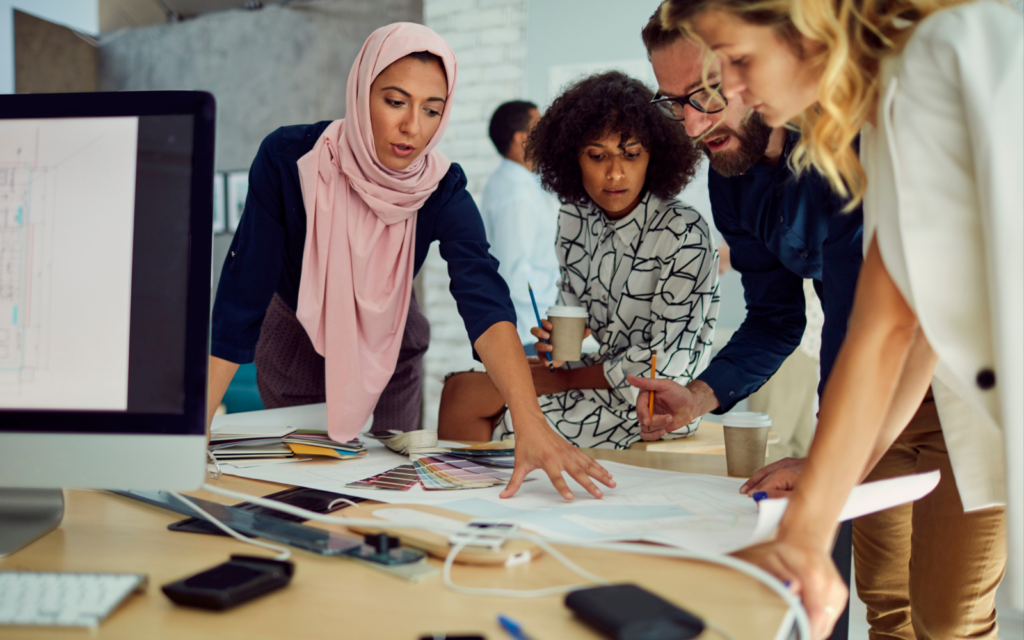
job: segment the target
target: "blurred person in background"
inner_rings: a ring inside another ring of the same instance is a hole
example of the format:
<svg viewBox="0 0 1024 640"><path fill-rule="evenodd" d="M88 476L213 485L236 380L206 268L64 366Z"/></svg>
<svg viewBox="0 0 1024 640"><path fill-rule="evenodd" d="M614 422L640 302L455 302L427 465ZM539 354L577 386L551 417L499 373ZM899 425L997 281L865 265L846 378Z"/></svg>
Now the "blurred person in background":
<svg viewBox="0 0 1024 640"><path fill-rule="evenodd" d="M503 159L498 168L489 178L484 189L481 204L481 213L490 246L490 252L499 262L499 272L508 285L517 316L517 329L527 355L536 355L530 330L536 323L528 287L532 286L538 308L542 310L554 304L557 295L558 265L554 247L557 230L558 202L541 187L540 180L525 152L526 140L541 116L535 104L524 101L511 101L500 105L491 117L488 136Z"/></svg>

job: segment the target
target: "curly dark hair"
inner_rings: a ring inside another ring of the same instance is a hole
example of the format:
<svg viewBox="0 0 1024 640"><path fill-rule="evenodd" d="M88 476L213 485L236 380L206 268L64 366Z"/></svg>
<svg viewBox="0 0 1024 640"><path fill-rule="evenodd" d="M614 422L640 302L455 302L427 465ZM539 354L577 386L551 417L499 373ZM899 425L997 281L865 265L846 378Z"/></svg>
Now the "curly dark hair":
<svg viewBox="0 0 1024 640"><path fill-rule="evenodd" d="M634 136L650 154L645 188L657 197L667 199L676 196L694 175L701 156L690 141L681 125L664 116L650 102L655 96L643 83L620 72L610 71L584 78L571 85L557 98L539 121L527 142L527 155L535 163L544 187L556 193L563 203L584 204L590 201L583 184L579 158L585 145L599 139L608 132L619 133L623 143Z"/></svg>

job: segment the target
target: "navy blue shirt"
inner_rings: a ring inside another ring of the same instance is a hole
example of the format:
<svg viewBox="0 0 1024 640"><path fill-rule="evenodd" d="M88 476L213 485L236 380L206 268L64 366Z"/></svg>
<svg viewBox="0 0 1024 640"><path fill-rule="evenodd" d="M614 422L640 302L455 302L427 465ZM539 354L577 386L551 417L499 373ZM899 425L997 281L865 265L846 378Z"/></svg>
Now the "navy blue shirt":
<svg viewBox="0 0 1024 640"><path fill-rule="evenodd" d="M315 124L284 127L266 136L249 171L249 190L240 223L225 261L214 304L211 355L239 364L252 362L265 313L275 291L292 309L296 309L307 225L296 161L310 151L330 121ZM466 188L467 180L460 166L454 163L418 213L416 228L414 270L418 274L433 240L439 241L440 254L449 267L450 288L472 344L492 325L501 321L517 322L507 285L497 272L498 262L491 256L479 210Z"/></svg>
<svg viewBox="0 0 1024 640"><path fill-rule="evenodd" d="M849 213L842 213L843 203L823 176L810 171L797 180L786 164L800 134L788 131L783 153L776 168L758 162L742 175L726 178L711 169L709 173L709 193L715 223L729 247L732 266L740 273L745 295L747 315L742 325L699 377L712 388L721 406L712 413L724 413L763 385L799 345L807 322L802 279L812 279L825 315L820 351L821 393L846 333L862 258L862 235L863 215L860 207Z"/></svg>

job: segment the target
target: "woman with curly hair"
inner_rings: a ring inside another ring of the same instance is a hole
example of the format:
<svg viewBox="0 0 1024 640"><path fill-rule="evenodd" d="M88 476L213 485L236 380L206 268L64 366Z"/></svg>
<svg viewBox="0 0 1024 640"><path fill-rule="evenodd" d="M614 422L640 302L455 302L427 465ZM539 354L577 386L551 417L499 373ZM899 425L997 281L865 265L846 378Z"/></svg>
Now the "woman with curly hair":
<svg viewBox="0 0 1024 640"><path fill-rule="evenodd" d="M561 274L558 304L584 307L588 313L588 327L601 347L578 362L555 362L553 371L541 358L530 361L534 382L544 414L557 431L578 447L625 448L642 438L634 405L637 391L626 382L626 375L647 375L656 349L658 375L686 384L707 365L718 304L718 256L706 223L695 210L673 198L693 176L700 156L679 126L662 116L650 102L654 94L640 82L616 71L581 79L557 98L537 125L528 142L526 151L536 164L544 186L557 194L561 202L556 248ZM449 377L443 390L439 420L440 437L480 440L510 436L515 431L500 395L484 373L467 372ZM532 329L535 337L547 339L552 326L545 320L543 328ZM698 427L699 418L677 433L686 436ZM551 345L538 341L537 353L550 352Z"/></svg>

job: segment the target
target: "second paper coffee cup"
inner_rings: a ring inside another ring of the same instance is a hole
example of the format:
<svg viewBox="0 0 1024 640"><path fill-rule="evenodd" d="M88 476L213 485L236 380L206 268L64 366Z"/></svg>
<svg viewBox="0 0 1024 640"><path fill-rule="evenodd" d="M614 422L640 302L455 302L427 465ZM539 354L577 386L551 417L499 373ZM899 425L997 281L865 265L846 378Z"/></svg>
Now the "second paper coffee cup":
<svg viewBox="0 0 1024 640"><path fill-rule="evenodd" d="M577 361L581 359L581 352L588 315L587 311L583 307L555 305L548 308L547 313L547 318L553 325L550 341L553 347L552 358L557 361Z"/></svg>
<svg viewBox="0 0 1024 640"><path fill-rule="evenodd" d="M733 412L722 415L722 421L726 452L727 471L729 476L750 477L765 464L768 435L771 420L767 413L747 412Z"/></svg>

